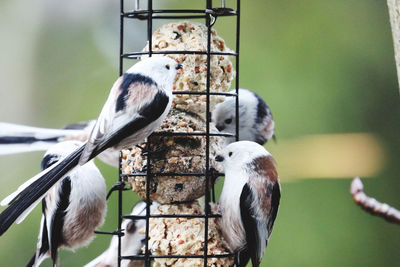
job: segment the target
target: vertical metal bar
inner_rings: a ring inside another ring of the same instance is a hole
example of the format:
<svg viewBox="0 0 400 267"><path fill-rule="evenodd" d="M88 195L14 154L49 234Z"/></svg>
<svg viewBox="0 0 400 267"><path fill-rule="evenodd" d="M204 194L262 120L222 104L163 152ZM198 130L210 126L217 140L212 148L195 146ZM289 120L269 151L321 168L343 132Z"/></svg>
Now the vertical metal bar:
<svg viewBox="0 0 400 267"><path fill-rule="evenodd" d="M222 0L222 4L221 2L222 8L226 8L226 0Z"/></svg>
<svg viewBox="0 0 400 267"><path fill-rule="evenodd" d="M211 51L211 15L206 15L207 37L207 66L206 89L207 94L206 97L206 160L205 193L205 218L204 249L204 267L207 267L208 251L208 222L210 210L209 202L210 202L209 182L210 178L210 169L209 162L210 150L209 152L210 144L210 84L210 73L211 65L210 67ZM212 9L212 0L206 0L206 9Z"/></svg>
<svg viewBox="0 0 400 267"><path fill-rule="evenodd" d="M237 52L236 61L236 78L235 82L236 86L235 86L237 96L236 97L236 105L235 109L236 113L236 141L240 140L239 139L239 54L240 34L240 0L237 0L237 5L236 9L237 13L236 20L236 54ZM236 253L234 258L235 266L239 265L238 264L238 253Z"/></svg>
<svg viewBox="0 0 400 267"><path fill-rule="evenodd" d="M139 0L135 0L135 10L139 10L140 9Z"/></svg>
<svg viewBox="0 0 400 267"><path fill-rule="evenodd" d="M152 55L152 22L153 18L152 17L153 15L152 0L148 0L148 10L147 27L147 36L149 48L149 49L148 53L150 58Z"/></svg>
<svg viewBox="0 0 400 267"><path fill-rule="evenodd" d="M146 187L146 218L145 241L145 267L150 267L151 261L150 262L149 243L149 225L150 207L151 203L150 198L150 192L151 170L151 162L150 158L151 150L151 146L150 137L148 137L146 146L147 154ZM149 48L148 52L150 58L152 55L152 17L153 9L152 0L148 0L148 7L147 30L147 36Z"/></svg>
<svg viewBox="0 0 400 267"><path fill-rule="evenodd" d="M123 54L124 48L123 50L124 40L124 0L120 0L120 45L119 66L119 76L121 76L123 72ZM118 247L118 252L117 267L121 267L121 235L122 231L121 227L122 221L122 190L119 190L118 193ZM120 152L119 155L119 169L118 171L119 177L118 179L120 183L122 181L121 168L122 156L122 152Z"/></svg>
<svg viewBox="0 0 400 267"><path fill-rule="evenodd" d="M146 184L146 217L145 238L145 265L146 267L150 267L149 246L149 235L150 205L151 205L150 198L150 188L151 174L151 170L150 163L151 165L150 155L151 151L150 142L150 136L149 138L148 136L146 145L147 155L147 164L146 162L147 167Z"/></svg>
<svg viewBox="0 0 400 267"><path fill-rule="evenodd" d="M121 235L122 231L121 227L122 221L122 192L124 192L120 189L119 191L118 189L118 267L122 266L121 265ZM122 159L122 153L120 150L119 157L119 182L122 182L122 163L121 165Z"/></svg>
<svg viewBox="0 0 400 267"><path fill-rule="evenodd" d="M121 76L123 72L123 57L124 33L124 0L120 0L120 46L119 65L119 76Z"/></svg>
<svg viewBox="0 0 400 267"><path fill-rule="evenodd" d="M236 61L236 71L235 90L237 95L236 98L235 108L236 116L235 114L236 126L236 141L239 141L239 53L240 33L240 0L237 0L237 4L236 29L236 54L237 52Z"/></svg>

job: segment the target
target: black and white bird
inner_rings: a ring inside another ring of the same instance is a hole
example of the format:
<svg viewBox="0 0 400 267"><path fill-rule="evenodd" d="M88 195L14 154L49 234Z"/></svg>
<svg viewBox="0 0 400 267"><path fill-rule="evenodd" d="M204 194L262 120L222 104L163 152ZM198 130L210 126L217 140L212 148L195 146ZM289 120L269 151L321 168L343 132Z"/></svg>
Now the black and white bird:
<svg viewBox="0 0 400 267"><path fill-rule="evenodd" d="M133 220L129 219L124 219L121 225L121 229L124 229L124 234L121 238L121 255L125 256L138 255L142 255L142 250L141 250L145 243L145 227L146 223L145 219L137 219ZM86 267L118 267L118 237L114 236L111 241L109 248L99 256L84 266ZM144 216L146 213L146 203L143 201L139 201L133 208L131 215ZM144 260L121 260L121 267L140 267L144 266ZM154 202L150 205L150 213L156 209L160 205Z"/></svg>
<svg viewBox="0 0 400 267"><path fill-rule="evenodd" d="M2 201L2 205L9 205L0 215L0 236L10 227L12 223L20 217L24 217L38 204L45 194L55 183L76 166L84 164L108 148L113 147L118 150L136 145L147 137L160 126L169 111L172 100L172 86L177 72L182 66L175 61L167 57L151 57L140 61L133 66L122 76L116 81L86 143L71 153L64 159L58 162L27 181L14 192Z"/></svg>
<svg viewBox="0 0 400 267"><path fill-rule="evenodd" d="M5 155L35 151L45 151L57 143L68 140L76 140L86 142L97 120L89 120L91 121L77 123L68 125L61 129L42 128L4 122L0 122L0 155ZM96 157L110 166L118 168L119 164L119 151L110 147Z"/></svg>
<svg viewBox="0 0 400 267"><path fill-rule="evenodd" d="M239 89L239 141L252 141L262 145L272 138L275 138L274 131L275 123L270 109L263 99L255 93L247 89ZM222 132L233 134L236 134L236 98L232 97L227 97L225 101L216 105L212 113L212 120L215 124L217 129ZM228 143L234 142L235 138L227 138ZM233 89L230 93L235 93Z"/></svg>
<svg viewBox="0 0 400 267"><path fill-rule="evenodd" d="M219 211L222 216L218 219L221 230L230 248L234 252L239 252L239 266L245 266L250 258L253 266L259 266L272 231L279 207L280 197L280 186L274 160L268 151L262 146L254 142L246 141L240 141L232 143L225 147L222 154L216 156L215 160L221 162L225 173L225 179L219 202Z"/></svg>
<svg viewBox="0 0 400 267"><path fill-rule="evenodd" d="M95 229L103 223L106 212L106 185L103 177L93 161L89 161L87 164L76 168L57 182L45 195L42 201L42 216L36 252L31 259L27 266L39 266L45 258L51 257L53 261L53 266L58 266L58 248L75 249L86 245L93 239ZM42 170L46 169L64 158L70 153L81 146L82 142L72 141L66 141L57 144L50 148L45 154L41 163Z"/></svg>

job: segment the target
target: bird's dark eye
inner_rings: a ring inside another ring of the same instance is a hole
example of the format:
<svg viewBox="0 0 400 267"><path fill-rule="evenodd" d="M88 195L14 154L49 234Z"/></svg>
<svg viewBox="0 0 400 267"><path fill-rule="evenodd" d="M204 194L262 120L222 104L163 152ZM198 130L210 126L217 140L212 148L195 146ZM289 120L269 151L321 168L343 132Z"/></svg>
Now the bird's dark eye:
<svg viewBox="0 0 400 267"><path fill-rule="evenodd" d="M225 123L228 124L232 123L232 119L230 118L228 119L227 120L226 118Z"/></svg>
<svg viewBox="0 0 400 267"><path fill-rule="evenodd" d="M164 67L167 67L165 68L169 70L170 68L170 64L168 64Z"/></svg>
<svg viewBox="0 0 400 267"><path fill-rule="evenodd" d="M233 152L229 152L228 155L230 158L232 156Z"/></svg>

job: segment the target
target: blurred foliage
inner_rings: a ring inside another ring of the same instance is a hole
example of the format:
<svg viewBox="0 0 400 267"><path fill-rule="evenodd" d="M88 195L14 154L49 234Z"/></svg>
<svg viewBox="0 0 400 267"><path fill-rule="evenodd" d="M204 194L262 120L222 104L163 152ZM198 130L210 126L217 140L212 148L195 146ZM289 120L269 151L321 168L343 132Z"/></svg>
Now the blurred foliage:
<svg viewBox="0 0 400 267"><path fill-rule="evenodd" d="M388 13L385 1L366 0L362 1L351 0L321 1L258 0L254 1L242 1L240 61L240 86L255 90L267 101L273 111L277 127L278 144L271 143L266 146L279 151L279 141L308 134L350 133L355 132L373 133L383 142L387 157L385 169L375 177L364 181L366 192L381 200L399 207L400 171L398 162L400 154L399 129L400 107ZM15 1L7 0L0 4L0 33L5 39L0 45L0 55L8 60L0 61L0 72L13 74L9 77L0 75L6 86L1 88L2 100L1 120L38 126L58 127L71 122L86 120L97 116L118 73L118 3L101 1L92 4L103 7L97 17L81 18L58 18L49 7L45 8L46 1L38 2L33 10L27 0ZM349 191L350 180L318 179L283 184L281 206L272 237L261 266L396 266L399 261L400 228L363 212L353 204ZM40 218L40 207L20 225L14 225L0 240L0 266L24 266L35 250ZM2 183L0 199L38 171L41 152L27 155L14 155L1 159ZM98 236L90 246L73 253L66 251L61 252L61 266L81 266L100 254L109 245L109 236ZM93 32L107 16L113 24L115 57L110 61ZM234 20L219 18L215 26L231 48L234 48ZM101 230L113 230L116 225L117 215L116 195L109 202L107 220ZM97 161L110 187L117 179L117 171ZM172 7L203 7L203 1L162 1ZM134 203L138 198L130 194L124 194L124 203ZM27 80L23 89L13 85L15 79ZM124 212L129 212L132 204L125 204ZM145 45L145 40L137 39L140 47ZM77 10L83 7L75 0ZM42 266L51 266L49 259ZM87 13L93 12L89 5Z"/></svg>

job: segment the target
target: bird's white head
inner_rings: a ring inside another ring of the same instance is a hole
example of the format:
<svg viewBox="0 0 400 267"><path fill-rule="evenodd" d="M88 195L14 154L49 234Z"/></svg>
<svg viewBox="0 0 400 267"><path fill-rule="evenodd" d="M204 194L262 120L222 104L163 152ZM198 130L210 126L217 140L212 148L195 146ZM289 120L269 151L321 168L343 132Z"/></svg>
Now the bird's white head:
<svg viewBox="0 0 400 267"><path fill-rule="evenodd" d="M236 99L233 97L228 97L224 102L217 104L212 114L212 120L215 124L217 129L225 132L234 134L236 130L236 112L235 114ZM246 89L239 89L239 124L240 130L245 129L253 125L257 115L257 99L254 94L250 91ZM235 91L231 91L232 93Z"/></svg>
<svg viewBox="0 0 400 267"><path fill-rule="evenodd" d="M222 163L225 171L228 169L233 170L238 168L242 168L246 165L250 163L255 159L261 157L267 157L271 155L264 147L254 142L250 141L239 141L230 144L223 149L222 153L216 156L215 160Z"/></svg>
<svg viewBox="0 0 400 267"><path fill-rule="evenodd" d="M223 131L225 132L234 134L236 130L236 123L235 104L235 100L233 97L229 97L223 102L216 105L215 108L212 113L212 122L214 122L216 127L219 131Z"/></svg>
<svg viewBox="0 0 400 267"><path fill-rule="evenodd" d="M82 142L75 140L70 140L66 141L60 142L51 147L46 151L45 155L52 154L56 154L62 156L60 157L64 157L68 155L74 151L82 145Z"/></svg>
<svg viewBox="0 0 400 267"><path fill-rule="evenodd" d="M129 69L128 69L127 73L138 73L148 77L155 81L159 87L167 91L172 91L172 87L178 70L182 68L182 65L178 63L174 60L168 57L164 56L152 56L154 57L145 58L140 61L133 66Z"/></svg>
<svg viewBox="0 0 400 267"><path fill-rule="evenodd" d="M49 167L61 159L64 158L80 147L83 143L79 141L73 140L67 140L69 141L64 141L56 144L48 149L45 154L42 160L41 165L42 169L45 169Z"/></svg>

